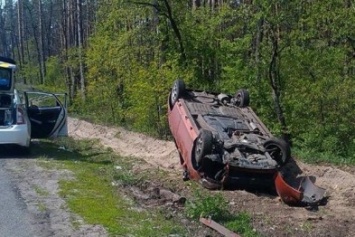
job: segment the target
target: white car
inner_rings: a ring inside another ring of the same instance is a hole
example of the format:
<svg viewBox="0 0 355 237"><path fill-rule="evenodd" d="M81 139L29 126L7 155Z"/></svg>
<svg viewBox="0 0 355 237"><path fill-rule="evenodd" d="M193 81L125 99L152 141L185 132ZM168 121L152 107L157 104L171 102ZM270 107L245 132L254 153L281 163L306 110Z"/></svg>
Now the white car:
<svg viewBox="0 0 355 237"><path fill-rule="evenodd" d="M10 58L0 57L0 145L15 145L24 153L30 153L31 141L32 138L55 138L59 136L68 136L67 121L67 111L66 94L58 94L39 92L20 92L14 88L14 73L16 69L16 62Z"/></svg>

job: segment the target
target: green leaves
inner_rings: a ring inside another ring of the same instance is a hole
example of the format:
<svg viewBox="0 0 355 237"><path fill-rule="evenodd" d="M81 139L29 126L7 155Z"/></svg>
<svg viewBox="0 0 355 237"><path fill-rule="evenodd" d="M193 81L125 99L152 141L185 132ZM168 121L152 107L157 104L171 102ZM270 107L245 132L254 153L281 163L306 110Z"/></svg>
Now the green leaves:
<svg viewBox="0 0 355 237"><path fill-rule="evenodd" d="M86 103L76 99L73 108L84 115L89 115L108 123L115 123L165 138L169 133L166 118L167 98L173 81L177 78L183 78L188 87L213 91L221 91L233 94L237 89L244 88L250 91L251 105L269 128L277 135L285 129L280 120L280 112L285 117L284 123L294 139L294 145L305 150L334 153L347 157L355 148L352 139L355 135L353 118L355 109L355 29L352 25L355 21L355 8L352 2L345 3L337 0L292 2L280 0L261 0L230 6L225 2L219 7L203 6L193 8L183 1L157 0L155 5L149 0L138 3L134 1L114 0L99 2L96 24L84 51L86 70ZM68 66L75 71L78 67L77 48L71 48L68 57L63 63L58 55L47 60L47 76L44 84L49 88L65 88L64 78L66 74L63 67ZM37 75L38 67L34 64L25 64L20 73L33 83L37 83ZM278 95L277 101L271 96Z"/></svg>

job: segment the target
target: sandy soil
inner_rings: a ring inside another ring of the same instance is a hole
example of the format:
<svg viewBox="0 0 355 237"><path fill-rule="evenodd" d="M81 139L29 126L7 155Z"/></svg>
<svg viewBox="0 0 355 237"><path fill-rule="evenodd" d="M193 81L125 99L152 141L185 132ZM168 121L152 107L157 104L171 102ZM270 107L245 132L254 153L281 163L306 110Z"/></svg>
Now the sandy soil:
<svg viewBox="0 0 355 237"><path fill-rule="evenodd" d="M232 209L247 211L253 215L254 225L257 230L267 236L353 236L355 228L355 176L352 168L345 167L341 169L330 166L318 166L305 164L301 162L297 162L298 167L303 171L303 175L310 175L316 177L316 184L326 189L329 197L326 205L322 206L316 211L310 211L301 207L291 207L281 203L278 197L261 193L252 193L240 190L236 191L222 191L223 195L229 200ZM104 146L110 147L115 151L124 156L142 158L148 163L155 167L167 169L180 174L179 157L173 142L158 140L141 134L128 131L121 128L115 128L92 124L88 122L71 118L69 121L69 131L71 136L80 139L84 138L99 139Z"/></svg>
<svg viewBox="0 0 355 237"><path fill-rule="evenodd" d="M180 166L177 151L173 142L162 141L142 134L129 131L122 128L115 128L98 125L70 117L68 125L70 136L81 139L85 138L92 139L100 139L103 146L112 148L116 152L123 156L142 158L150 164L164 168L171 169L176 169Z"/></svg>

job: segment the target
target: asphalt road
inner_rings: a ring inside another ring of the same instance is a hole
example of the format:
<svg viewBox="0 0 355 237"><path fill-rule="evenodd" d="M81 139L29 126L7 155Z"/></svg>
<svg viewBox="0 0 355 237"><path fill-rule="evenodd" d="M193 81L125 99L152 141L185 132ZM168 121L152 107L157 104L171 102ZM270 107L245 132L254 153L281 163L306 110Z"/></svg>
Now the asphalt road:
<svg viewBox="0 0 355 237"><path fill-rule="evenodd" d="M13 178L10 173L6 171L4 167L6 162L7 162L7 158L0 157L0 162L0 237L31 237L36 236L32 223L33 222L31 216L27 211L26 204L19 194ZM10 159L15 159L11 157Z"/></svg>

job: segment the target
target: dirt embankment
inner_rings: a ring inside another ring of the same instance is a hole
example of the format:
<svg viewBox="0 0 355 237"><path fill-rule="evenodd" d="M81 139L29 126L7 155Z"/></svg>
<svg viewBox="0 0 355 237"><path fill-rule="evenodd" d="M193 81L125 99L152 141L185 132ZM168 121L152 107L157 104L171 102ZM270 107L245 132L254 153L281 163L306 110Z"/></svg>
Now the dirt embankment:
<svg viewBox="0 0 355 237"><path fill-rule="evenodd" d="M316 184L326 189L329 197L326 205L320 206L318 211L312 212L300 207L290 207L280 202L277 197L261 194L242 191L222 191L223 195L230 201L231 208L247 211L253 215L254 225L258 230L268 236L353 236L355 212L355 176L353 172L348 172L332 166L318 166L305 164L301 162L296 162L305 175L310 175L316 177ZM173 172L180 172L179 157L173 142L159 140L137 133L131 132L121 128L115 128L92 124L88 122L71 118L69 120L69 132L72 137L80 139L84 138L99 139L104 146L110 147L115 151L124 156L143 158L145 161L153 166L170 170Z"/></svg>
<svg viewBox="0 0 355 237"><path fill-rule="evenodd" d="M114 128L93 124L79 119L69 118L69 133L72 137L81 139L85 138L92 139L99 139L103 146L112 148L116 152L123 156L142 158L147 162L152 165L170 169L177 169L179 165L178 155L174 143L160 140L138 133L128 131L122 128Z"/></svg>

